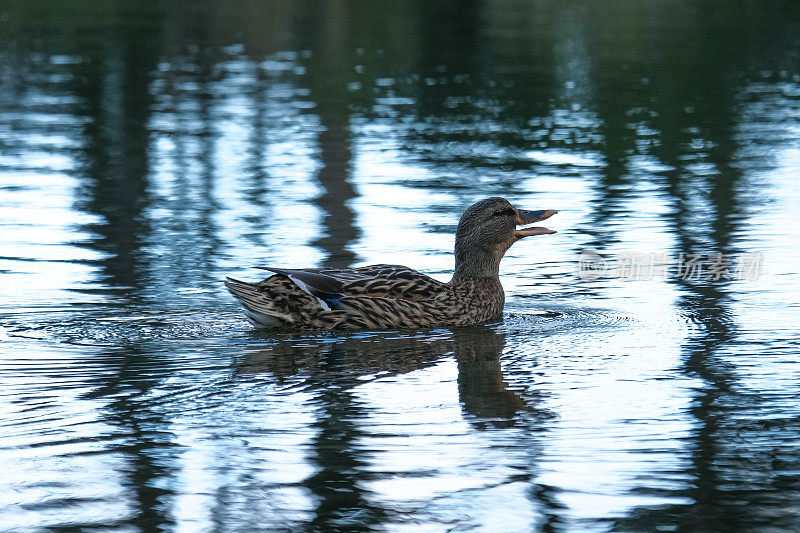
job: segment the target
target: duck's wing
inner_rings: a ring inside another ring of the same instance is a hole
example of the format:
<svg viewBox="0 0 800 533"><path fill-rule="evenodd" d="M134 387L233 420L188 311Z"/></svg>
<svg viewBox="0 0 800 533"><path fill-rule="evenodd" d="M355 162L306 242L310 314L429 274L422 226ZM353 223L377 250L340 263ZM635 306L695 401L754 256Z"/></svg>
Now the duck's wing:
<svg viewBox="0 0 800 533"><path fill-rule="evenodd" d="M303 290L307 292L311 290L318 292L336 294L341 292L343 284L345 280L340 277L335 276L322 272L323 269L286 269L267 267L255 267L259 269L268 271L285 276L294 282Z"/></svg>
<svg viewBox="0 0 800 533"><path fill-rule="evenodd" d="M338 307L340 298L353 296L424 301L434 297L443 290L447 285L408 267L400 265L385 265L381 264L349 269L333 269L329 268L313 269L284 269L268 267L258 267L287 277L294 282L304 291L324 301L334 309Z"/></svg>
<svg viewBox="0 0 800 533"><path fill-rule="evenodd" d="M257 283L248 283L228 278L226 287L245 308L247 315L255 322L269 326L286 326L319 329L381 329L401 327L431 327L451 321L452 307L450 303L453 296L450 285L436 280L407 267L396 265L373 265L351 269L288 269L260 267L275 274Z"/></svg>

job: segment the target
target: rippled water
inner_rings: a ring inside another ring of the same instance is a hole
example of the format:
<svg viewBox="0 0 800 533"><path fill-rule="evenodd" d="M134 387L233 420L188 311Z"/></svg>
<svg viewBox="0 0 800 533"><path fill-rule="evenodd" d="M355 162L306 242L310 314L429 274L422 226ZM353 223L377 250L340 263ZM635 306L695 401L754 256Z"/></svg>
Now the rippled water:
<svg viewBox="0 0 800 533"><path fill-rule="evenodd" d="M0 204L0 530L247 530L742 531L800 529L800 301L797 248L800 243L800 15L792 2L516 2L136 3L12 2L0 8ZM297 335L254 330L219 281L227 274L255 279L254 265L341 266L386 262L408 264L445 281L451 275L453 234L460 213L471 201L500 194L523 208L561 210L549 223L559 234L527 239L512 247L500 268L508 299L502 323L454 330ZM579 269L579 254L590 249L618 268L635 256L669 266L665 274L637 280L622 268L591 277ZM683 276L677 268L681 254L703 254L706 269L718 253L734 261L725 277ZM742 256L761 263L750 275L734 270Z"/></svg>

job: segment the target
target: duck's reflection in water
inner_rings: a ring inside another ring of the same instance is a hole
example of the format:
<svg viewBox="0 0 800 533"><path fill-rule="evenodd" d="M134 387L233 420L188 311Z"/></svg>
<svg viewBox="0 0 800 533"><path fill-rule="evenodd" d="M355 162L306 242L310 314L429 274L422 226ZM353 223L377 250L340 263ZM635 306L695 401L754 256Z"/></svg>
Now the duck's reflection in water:
<svg viewBox="0 0 800 533"><path fill-rule="evenodd" d="M532 396L523 397L519 391L509 389L504 377L500 362L500 357L505 346L505 334L486 327L479 327L453 331L454 354L457 361L459 398L464 412L474 427L481 429L489 427L508 427L514 425L516 415L522 411L536 412Z"/></svg>
<svg viewBox="0 0 800 533"><path fill-rule="evenodd" d="M459 399L470 423L479 428L512 426L518 413L536 411L532 396L510 389L504 379L500 361L505 344L505 334L490 325L451 329L417 334L381 333L339 337L273 337L275 343L248 353L236 370L239 375L264 372L271 374L277 382L296 390L311 390L332 388L347 390L370 381L408 373L430 367L448 357L455 357L458 373L457 379Z"/></svg>
<svg viewBox="0 0 800 533"><path fill-rule="evenodd" d="M269 337L271 345L247 354L236 370L242 380L256 373L266 373L288 393L301 392L312 395L308 403L315 406L313 427L315 435L310 442L308 461L317 467L316 473L304 480L301 484L314 494L317 502L310 525L314 530L345 527L349 530L371 530L384 523L393 512L367 489L368 482L391 474L375 472L368 467L373 453L365 443L376 436L376 422L380 422L381 406L372 404L370 394L361 392L358 387L379 380L391 379L456 359L458 395L464 417L473 427L483 430L530 424L532 418L519 416L522 412L536 412L528 395L510 390L504 380L500 360L505 344L505 334L488 325L415 334L389 333L363 334L339 337ZM397 394L415 395L408 387L427 387L424 380L391 384L398 387ZM395 414L389 414L388 431L393 434L398 428ZM445 373L435 387L447 386L453 374ZM429 409L442 409L444 405L438 403ZM409 420L409 427L413 427L418 420ZM413 429L407 438L414 440Z"/></svg>

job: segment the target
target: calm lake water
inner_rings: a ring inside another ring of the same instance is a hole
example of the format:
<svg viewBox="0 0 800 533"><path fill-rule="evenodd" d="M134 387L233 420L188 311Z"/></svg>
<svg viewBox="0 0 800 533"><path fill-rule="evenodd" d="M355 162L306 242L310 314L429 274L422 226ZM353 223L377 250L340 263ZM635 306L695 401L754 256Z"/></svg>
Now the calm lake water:
<svg viewBox="0 0 800 533"><path fill-rule="evenodd" d="M302 2L11 2L0 7L0 492L0 531L463 531L800 531L800 185L800 11L794 2L618 1ZM449 280L455 224L466 205L490 195L503 195L522 208L561 210L547 225L560 233L521 241L500 266L508 301L502 323L454 330L305 335L256 331L220 283L226 274L258 280L257 265L294 267L402 263ZM602 260L590 271L579 259Z"/></svg>

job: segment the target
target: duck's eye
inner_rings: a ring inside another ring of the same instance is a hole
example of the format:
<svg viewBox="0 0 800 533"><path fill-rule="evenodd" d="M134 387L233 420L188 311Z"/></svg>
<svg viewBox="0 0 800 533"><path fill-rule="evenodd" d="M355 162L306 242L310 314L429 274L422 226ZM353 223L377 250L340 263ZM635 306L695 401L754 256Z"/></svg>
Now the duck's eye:
<svg viewBox="0 0 800 533"><path fill-rule="evenodd" d="M509 216L514 214L514 209L509 207L510 208L499 209L495 211L492 215L493 217L496 216Z"/></svg>

